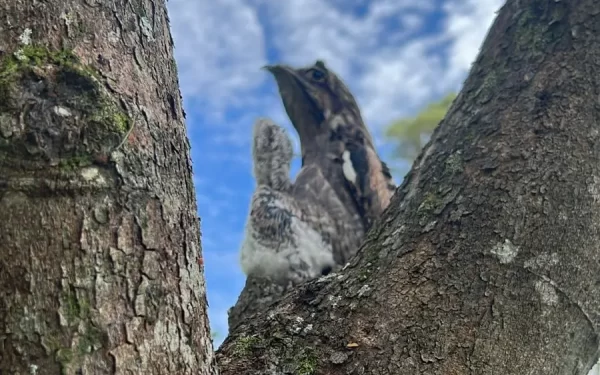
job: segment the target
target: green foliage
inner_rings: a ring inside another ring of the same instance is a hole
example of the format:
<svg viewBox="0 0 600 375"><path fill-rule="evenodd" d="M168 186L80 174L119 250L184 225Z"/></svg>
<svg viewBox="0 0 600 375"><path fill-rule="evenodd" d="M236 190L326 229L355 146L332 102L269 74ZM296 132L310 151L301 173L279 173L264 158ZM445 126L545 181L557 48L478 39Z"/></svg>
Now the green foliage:
<svg viewBox="0 0 600 375"><path fill-rule="evenodd" d="M458 94L450 93L439 101L430 104L413 117L401 119L396 121L390 125L385 134L387 138L397 143L396 154L401 158L411 162L417 157L426 140L431 134L435 128L444 117L450 106Z"/></svg>

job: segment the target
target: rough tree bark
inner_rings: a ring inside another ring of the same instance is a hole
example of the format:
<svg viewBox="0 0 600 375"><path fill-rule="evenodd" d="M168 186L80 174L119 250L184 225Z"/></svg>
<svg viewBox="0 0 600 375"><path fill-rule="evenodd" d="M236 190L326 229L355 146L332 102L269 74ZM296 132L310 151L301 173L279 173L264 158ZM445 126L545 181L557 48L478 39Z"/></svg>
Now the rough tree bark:
<svg viewBox="0 0 600 375"><path fill-rule="evenodd" d="M0 374L162 374L215 374L214 357L207 320L205 289L191 165L167 15L164 1L30 0L0 0L0 232Z"/></svg>
<svg viewBox="0 0 600 375"><path fill-rule="evenodd" d="M217 353L221 374L515 374L586 374L598 358L600 314L600 107L600 7L597 0L508 0L497 16L461 92L378 223L369 233L364 245L345 271L304 284L268 311L234 328Z"/></svg>

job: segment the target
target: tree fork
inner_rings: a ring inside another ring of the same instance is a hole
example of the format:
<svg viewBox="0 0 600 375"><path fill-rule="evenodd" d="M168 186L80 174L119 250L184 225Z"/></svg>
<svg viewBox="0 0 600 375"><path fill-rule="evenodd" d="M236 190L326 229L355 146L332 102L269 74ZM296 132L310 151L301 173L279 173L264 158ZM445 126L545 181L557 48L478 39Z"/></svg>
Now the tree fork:
<svg viewBox="0 0 600 375"><path fill-rule="evenodd" d="M387 210L368 235L364 245L345 271L304 284L267 312L234 328L217 353L221 374L508 374L586 374L598 359L600 312L600 251L600 102L600 10L596 0L508 0L497 16L461 92L406 177Z"/></svg>
<svg viewBox="0 0 600 375"><path fill-rule="evenodd" d="M5 1L0 1L0 193L0 374L45 374L165 374L211 374L215 371L206 310L206 301L196 205L191 176L191 164L165 1L131 1L99 2L92 0Z"/></svg>

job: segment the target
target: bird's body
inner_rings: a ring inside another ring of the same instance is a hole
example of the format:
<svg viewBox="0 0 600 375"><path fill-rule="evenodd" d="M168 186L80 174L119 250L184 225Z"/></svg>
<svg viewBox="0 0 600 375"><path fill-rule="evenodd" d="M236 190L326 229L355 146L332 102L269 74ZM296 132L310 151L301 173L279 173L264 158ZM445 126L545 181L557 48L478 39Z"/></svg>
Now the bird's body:
<svg viewBox="0 0 600 375"><path fill-rule="evenodd" d="M332 270L337 270L346 264L350 257L355 254L364 235L364 231L361 225L362 219L352 206L347 205L339 196L324 172L318 164L310 163L303 166L298 174L292 187L293 195L298 202L305 202L303 206L310 210L309 221L321 234L326 241L331 244L335 264Z"/></svg>

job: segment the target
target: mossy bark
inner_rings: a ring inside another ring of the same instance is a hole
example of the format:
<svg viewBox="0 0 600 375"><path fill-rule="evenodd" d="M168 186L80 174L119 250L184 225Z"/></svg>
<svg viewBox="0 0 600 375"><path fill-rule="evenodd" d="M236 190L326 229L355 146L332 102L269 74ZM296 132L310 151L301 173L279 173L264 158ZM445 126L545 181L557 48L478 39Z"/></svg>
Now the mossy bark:
<svg viewBox="0 0 600 375"><path fill-rule="evenodd" d="M597 0L508 0L497 16L461 92L417 160L383 216L367 236L365 244L344 272L307 283L282 299L272 310L235 327L216 354L223 375L266 374L424 374L585 375L598 359L600 318L600 101L600 9Z"/></svg>
<svg viewBox="0 0 600 375"><path fill-rule="evenodd" d="M0 374L216 374L207 318L205 289L190 157L165 5L163 1L24 0L0 1L0 184Z"/></svg>

